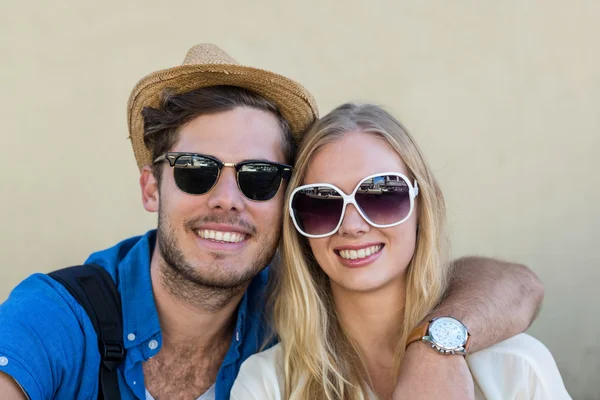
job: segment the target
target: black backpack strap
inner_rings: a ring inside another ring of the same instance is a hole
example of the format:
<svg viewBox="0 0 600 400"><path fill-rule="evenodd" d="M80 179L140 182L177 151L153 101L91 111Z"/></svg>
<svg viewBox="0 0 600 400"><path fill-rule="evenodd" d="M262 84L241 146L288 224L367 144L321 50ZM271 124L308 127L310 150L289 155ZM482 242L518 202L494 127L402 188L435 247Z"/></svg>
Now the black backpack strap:
<svg viewBox="0 0 600 400"><path fill-rule="evenodd" d="M91 264L74 266L51 272L49 276L61 283L82 306L91 320L98 337L98 344L101 360L99 379L99 400L121 400L118 381L117 368L125 358L125 352L123 342L123 328L121 302L118 290L112 278L104 268Z"/></svg>

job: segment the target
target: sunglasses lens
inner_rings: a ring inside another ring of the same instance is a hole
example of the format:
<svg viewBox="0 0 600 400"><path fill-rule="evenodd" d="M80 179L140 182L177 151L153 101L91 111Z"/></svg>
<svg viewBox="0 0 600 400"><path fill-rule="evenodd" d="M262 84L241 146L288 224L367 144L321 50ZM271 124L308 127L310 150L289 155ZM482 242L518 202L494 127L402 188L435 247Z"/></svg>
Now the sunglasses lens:
<svg viewBox="0 0 600 400"><path fill-rule="evenodd" d="M242 165L238 171L238 181L241 192L249 199L259 201L264 201L272 199L277 193L281 184L282 177L281 176L280 168L274 165L266 163L250 163Z"/></svg>
<svg viewBox="0 0 600 400"><path fill-rule="evenodd" d="M316 186L304 189L296 192L292 200L292 210L294 218L302 233L313 235L324 235L333 232L339 223L342 212L344 202L342 197L336 190L326 186Z"/></svg>
<svg viewBox="0 0 600 400"><path fill-rule="evenodd" d="M204 157L198 156L182 155L175 160L174 173L174 178L177 185L181 190L189 194L198 195L206 193L213 187L217 180L219 173L219 167L215 161Z"/></svg>
<svg viewBox="0 0 600 400"><path fill-rule="evenodd" d="M401 177L396 175L383 175L367 179L362 182L355 196L356 201L359 206L367 217L374 223L380 225L387 225L396 223L405 219L409 214L411 207L410 188L406 181Z"/></svg>

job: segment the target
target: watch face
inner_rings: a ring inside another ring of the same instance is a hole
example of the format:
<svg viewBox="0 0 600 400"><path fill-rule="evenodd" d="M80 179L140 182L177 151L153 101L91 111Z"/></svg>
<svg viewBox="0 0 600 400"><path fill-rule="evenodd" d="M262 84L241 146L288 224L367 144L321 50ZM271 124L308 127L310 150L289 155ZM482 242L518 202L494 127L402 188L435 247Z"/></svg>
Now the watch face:
<svg viewBox="0 0 600 400"><path fill-rule="evenodd" d="M456 319L447 317L442 317L433 321L430 325L429 332L434 342L441 347L449 350L456 349L465 345L467 338L467 331L465 326Z"/></svg>

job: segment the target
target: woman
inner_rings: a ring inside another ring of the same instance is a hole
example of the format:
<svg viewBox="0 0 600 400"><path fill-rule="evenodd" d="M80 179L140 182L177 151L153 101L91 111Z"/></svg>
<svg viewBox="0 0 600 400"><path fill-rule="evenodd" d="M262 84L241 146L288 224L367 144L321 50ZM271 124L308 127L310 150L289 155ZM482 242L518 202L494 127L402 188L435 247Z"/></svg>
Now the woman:
<svg viewBox="0 0 600 400"><path fill-rule="evenodd" d="M410 331L420 323L440 300L449 276L449 254L445 231L445 206L441 191L415 142L399 122L384 110L374 105L344 104L314 124L301 146L288 193L283 232L282 263L278 268L273 307L274 325L281 343L270 349L253 356L243 364L231 394L233 399L360 399L391 398ZM553 360L545 347L528 335L519 336L468 357L467 361L476 383L476 398L569 398Z"/></svg>

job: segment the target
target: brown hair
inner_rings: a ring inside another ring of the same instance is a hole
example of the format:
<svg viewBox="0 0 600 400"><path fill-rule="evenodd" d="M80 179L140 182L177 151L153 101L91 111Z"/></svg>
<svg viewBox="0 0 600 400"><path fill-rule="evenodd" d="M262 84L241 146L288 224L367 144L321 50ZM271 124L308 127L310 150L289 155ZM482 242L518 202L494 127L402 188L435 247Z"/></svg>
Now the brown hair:
<svg viewBox="0 0 600 400"><path fill-rule="evenodd" d="M278 119L282 132L282 149L287 163L292 163L296 149L296 144L287 121L283 118L275 104L250 90L232 86L216 86L197 89L189 92L178 94L172 90L166 89L161 93L159 108L144 107L142 114L144 121L144 143L151 152L153 160L170 150L177 141L180 128L199 115L215 113L232 110L238 107L250 107L272 113ZM152 164L152 170L160 186L161 171L163 163Z"/></svg>

